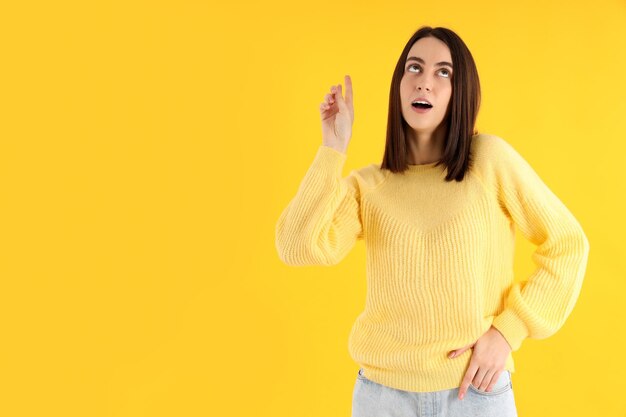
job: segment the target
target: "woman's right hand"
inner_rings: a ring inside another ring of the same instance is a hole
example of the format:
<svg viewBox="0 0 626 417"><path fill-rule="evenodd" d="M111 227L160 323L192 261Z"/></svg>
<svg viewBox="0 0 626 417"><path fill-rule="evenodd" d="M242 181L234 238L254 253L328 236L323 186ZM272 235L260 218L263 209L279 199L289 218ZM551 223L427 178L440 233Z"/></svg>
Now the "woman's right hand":
<svg viewBox="0 0 626 417"><path fill-rule="evenodd" d="M325 95L325 101L320 105L323 139L323 144L339 151L345 154L352 134L352 126L354 118L353 100L352 93L352 84L349 75L345 75L346 95L343 99L341 84L331 87L330 93Z"/></svg>

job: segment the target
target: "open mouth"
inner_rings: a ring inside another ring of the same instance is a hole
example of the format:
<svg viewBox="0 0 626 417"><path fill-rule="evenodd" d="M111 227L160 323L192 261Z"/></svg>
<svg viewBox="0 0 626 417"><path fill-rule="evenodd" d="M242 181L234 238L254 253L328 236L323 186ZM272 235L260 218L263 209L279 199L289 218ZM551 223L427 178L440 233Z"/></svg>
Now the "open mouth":
<svg viewBox="0 0 626 417"><path fill-rule="evenodd" d="M427 103L419 103L413 102L412 105L413 111L417 113L426 113L430 111L433 107L431 104Z"/></svg>
<svg viewBox="0 0 626 417"><path fill-rule="evenodd" d="M414 108L423 109L429 109L433 107L432 105L424 102L415 102L411 103Z"/></svg>

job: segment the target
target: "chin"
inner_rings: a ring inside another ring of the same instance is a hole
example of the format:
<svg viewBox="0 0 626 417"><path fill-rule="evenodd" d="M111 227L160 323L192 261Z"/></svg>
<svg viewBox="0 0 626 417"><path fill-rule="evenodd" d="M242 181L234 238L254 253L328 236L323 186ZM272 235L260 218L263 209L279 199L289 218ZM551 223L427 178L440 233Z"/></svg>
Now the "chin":
<svg viewBox="0 0 626 417"><path fill-rule="evenodd" d="M421 133L429 132L433 132L439 127L441 123L437 123L433 124L431 120L427 122L419 123L407 123L412 129Z"/></svg>

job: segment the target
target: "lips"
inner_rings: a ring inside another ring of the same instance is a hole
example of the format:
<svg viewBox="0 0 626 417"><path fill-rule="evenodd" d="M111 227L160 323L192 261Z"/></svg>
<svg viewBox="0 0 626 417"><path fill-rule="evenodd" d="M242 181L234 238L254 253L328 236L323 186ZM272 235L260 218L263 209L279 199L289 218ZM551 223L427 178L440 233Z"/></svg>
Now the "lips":
<svg viewBox="0 0 626 417"><path fill-rule="evenodd" d="M414 103L418 101L422 101L427 103L431 105L431 107L433 106L432 104L427 98L423 97L417 97L410 102L413 103Z"/></svg>
<svg viewBox="0 0 626 417"><path fill-rule="evenodd" d="M411 100L411 105L415 107L415 106L425 108L432 108L433 104L425 97L418 97ZM423 104L426 103L428 104Z"/></svg>
<svg viewBox="0 0 626 417"><path fill-rule="evenodd" d="M428 112L432 110L432 108L424 108L413 106L412 105L412 110L418 113L424 113Z"/></svg>

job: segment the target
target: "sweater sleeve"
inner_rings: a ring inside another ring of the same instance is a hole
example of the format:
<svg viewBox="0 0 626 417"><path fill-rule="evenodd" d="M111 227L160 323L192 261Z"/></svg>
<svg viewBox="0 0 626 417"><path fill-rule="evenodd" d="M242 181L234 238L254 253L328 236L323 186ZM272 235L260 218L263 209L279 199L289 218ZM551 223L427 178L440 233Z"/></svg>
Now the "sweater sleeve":
<svg viewBox="0 0 626 417"><path fill-rule="evenodd" d="M300 184L295 196L279 216L275 229L275 243L280 259L286 264L296 266L319 265L333 265L339 263L351 250L357 239L363 239L363 230L360 215L360 190L355 171L342 178L342 169L347 158L346 154L321 144L313 161Z"/></svg>
<svg viewBox="0 0 626 417"><path fill-rule="evenodd" d="M498 152L493 155L499 202L507 216L516 224L524 237L537 246L532 255L536 268L525 281L513 284L506 296L504 310L494 318L492 325L502 334L515 352L526 337L541 339L549 337L560 329L571 312L579 295L588 260L589 242L578 221L515 149L503 139L498 142Z"/></svg>

